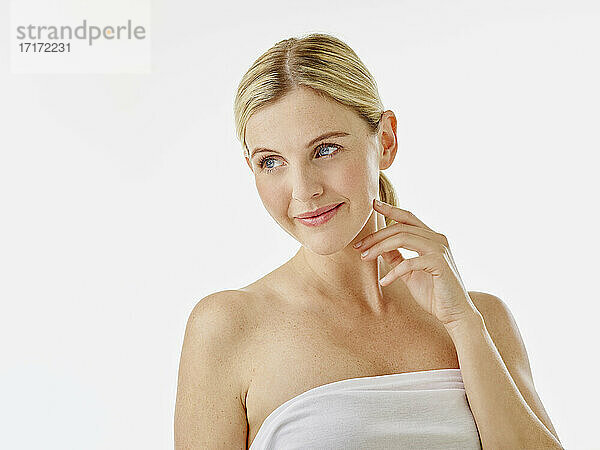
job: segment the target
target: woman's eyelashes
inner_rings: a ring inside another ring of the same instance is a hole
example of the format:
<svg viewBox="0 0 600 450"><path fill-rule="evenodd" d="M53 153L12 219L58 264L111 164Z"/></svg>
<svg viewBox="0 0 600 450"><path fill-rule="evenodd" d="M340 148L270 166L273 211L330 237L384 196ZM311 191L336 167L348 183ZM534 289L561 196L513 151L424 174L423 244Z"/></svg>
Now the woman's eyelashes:
<svg viewBox="0 0 600 450"><path fill-rule="evenodd" d="M316 152L317 155L321 154L320 159L329 158L338 153L342 147L341 145L329 143L325 143L318 146L317 145ZM276 169L278 166L273 167L273 166L265 168L265 164L269 161L276 161L275 157L269 156L262 156L259 161L258 164L260 168L265 170L265 172L269 173ZM326 154L321 153L321 149L332 148L336 150Z"/></svg>

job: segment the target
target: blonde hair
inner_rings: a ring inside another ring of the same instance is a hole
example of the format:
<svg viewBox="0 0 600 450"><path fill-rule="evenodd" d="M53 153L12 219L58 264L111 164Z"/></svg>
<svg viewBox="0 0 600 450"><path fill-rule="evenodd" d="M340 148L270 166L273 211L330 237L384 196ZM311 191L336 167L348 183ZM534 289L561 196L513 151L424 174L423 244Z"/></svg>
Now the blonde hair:
<svg viewBox="0 0 600 450"><path fill-rule="evenodd" d="M364 119L373 133L377 132L381 116L384 110L374 78L353 50L341 40L331 35L320 33L313 33L300 38L293 37L278 42L258 58L247 71L240 81L234 103L234 110L236 133L243 147L245 156L249 153L245 140L246 126L251 115L260 108L275 102L292 90L300 86L307 86L320 95L326 95L343 104L353 108L360 117ZM393 185L380 169L379 176L379 199L398 207L397 198ZM386 226L396 222L385 217Z"/></svg>

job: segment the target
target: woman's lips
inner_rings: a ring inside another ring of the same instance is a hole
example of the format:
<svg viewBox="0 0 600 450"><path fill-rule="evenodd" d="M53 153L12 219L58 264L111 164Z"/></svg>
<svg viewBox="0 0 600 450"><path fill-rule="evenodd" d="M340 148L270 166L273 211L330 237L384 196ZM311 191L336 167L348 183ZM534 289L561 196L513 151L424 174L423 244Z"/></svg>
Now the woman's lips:
<svg viewBox="0 0 600 450"><path fill-rule="evenodd" d="M297 218L302 224L309 226L318 226L323 224L329 221L337 212L344 203L341 203L334 208L324 213L314 217L306 218Z"/></svg>

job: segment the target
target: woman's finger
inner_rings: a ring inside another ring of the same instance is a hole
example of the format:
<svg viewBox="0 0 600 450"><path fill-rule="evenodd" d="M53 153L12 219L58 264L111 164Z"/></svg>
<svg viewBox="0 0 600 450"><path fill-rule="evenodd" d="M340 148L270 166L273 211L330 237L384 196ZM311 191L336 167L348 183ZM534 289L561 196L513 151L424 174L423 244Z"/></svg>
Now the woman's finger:
<svg viewBox="0 0 600 450"><path fill-rule="evenodd" d="M433 230L426 225L411 212L389 204L384 202L380 202L374 198L374 203L373 208L385 216L398 222L405 223L415 226L423 228L433 232Z"/></svg>

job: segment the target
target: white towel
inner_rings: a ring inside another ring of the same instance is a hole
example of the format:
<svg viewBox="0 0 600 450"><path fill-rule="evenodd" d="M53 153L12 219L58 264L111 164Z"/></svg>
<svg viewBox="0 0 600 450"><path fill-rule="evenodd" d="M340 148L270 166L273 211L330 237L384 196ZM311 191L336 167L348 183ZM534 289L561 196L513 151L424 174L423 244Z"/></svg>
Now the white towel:
<svg viewBox="0 0 600 450"><path fill-rule="evenodd" d="M481 450L479 434L467 400L460 369L437 369L432 370L346 379L315 387L285 402L274 410L264 421L251 445L249 450L334 449L458 449L462 450L475 449Z"/></svg>

